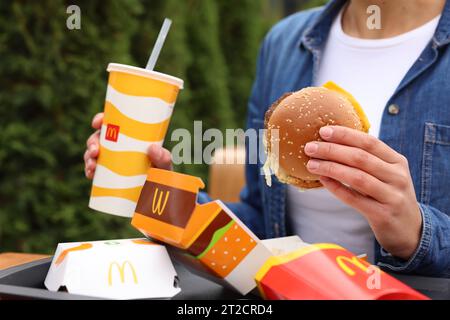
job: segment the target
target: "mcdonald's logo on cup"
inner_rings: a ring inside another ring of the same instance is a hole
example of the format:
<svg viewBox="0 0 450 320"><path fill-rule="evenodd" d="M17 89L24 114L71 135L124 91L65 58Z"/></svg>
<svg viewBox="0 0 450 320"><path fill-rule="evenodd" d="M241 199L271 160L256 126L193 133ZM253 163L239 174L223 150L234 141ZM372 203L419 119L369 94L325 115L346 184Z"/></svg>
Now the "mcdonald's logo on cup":
<svg viewBox="0 0 450 320"><path fill-rule="evenodd" d="M138 281L136 272L134 268L134 267L130 261L126 260L120 265L117 261L111 262L109 266L108 277L108 282L109 286L113 286L112 275L114 267L119 271L120 280L123 285L125 282L125 268L128 266L131 271L132 277L133 275L133 280L135 284L138 284Z"/></svg>
<svg viewBox="0 0 450 320"><path fill-rule="evenodd" d="M158 188L156 188L153 197L152 208L152 212L155 214L162 215L165 209L170 193L170 191L161 191L160 192ZM164 197L164 193L165 193L165 197L163 201L162 198ZM159 193L159 197L158 199L158 195Z"/></svg>
<svg viewBox="0 0 450 320"><path fill-rule="evenodd" d="M120 129L120 127L116 125L108 124L107 123L107 128L105 136L105 139L110 141L117 142Z"/></svg>

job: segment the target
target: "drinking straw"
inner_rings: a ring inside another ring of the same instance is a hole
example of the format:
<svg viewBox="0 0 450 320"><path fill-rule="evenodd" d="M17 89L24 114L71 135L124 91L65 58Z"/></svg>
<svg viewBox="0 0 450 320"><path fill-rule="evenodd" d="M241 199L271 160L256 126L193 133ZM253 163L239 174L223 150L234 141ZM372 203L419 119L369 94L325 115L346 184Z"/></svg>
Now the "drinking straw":
<svg viewBox="0 0 450 320"><path fill-rule="evenodd" d="M171 26L172 22L169 18L165 18L157 39L147 64L146 67L147 70L153 70L158 59L159 55Z"/></svg>

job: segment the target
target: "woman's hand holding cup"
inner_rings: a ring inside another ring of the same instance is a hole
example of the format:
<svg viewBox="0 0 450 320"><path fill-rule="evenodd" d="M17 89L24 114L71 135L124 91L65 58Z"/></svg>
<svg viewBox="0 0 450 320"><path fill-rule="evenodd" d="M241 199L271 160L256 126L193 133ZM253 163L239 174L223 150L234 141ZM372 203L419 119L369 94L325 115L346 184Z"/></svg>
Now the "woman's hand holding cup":
<svg viewBox="0 0 450 320"><path fill-rule="evenodd" d="M87 148L84 154L85 170L85 174L88 179L92 179L94 176L97 163L97 159L99 154L100 144L99 142L100 138L100 129L103 122L104 114L103 112L95 115L92 121L92 127L97 130L87 139L86 144ZM170 151L162 147L155 144L149 146L147 152L148 156L153 167L159 168L161 169L172 170L172 160Z"/></svg>

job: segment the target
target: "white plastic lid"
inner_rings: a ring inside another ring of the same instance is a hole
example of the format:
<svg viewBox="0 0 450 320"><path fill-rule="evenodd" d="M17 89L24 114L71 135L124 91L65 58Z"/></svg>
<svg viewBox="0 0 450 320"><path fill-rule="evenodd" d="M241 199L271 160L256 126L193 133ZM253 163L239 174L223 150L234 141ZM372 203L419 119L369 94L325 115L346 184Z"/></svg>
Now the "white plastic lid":
<svg viewBox="0 0 450 320"><path fill-rule="evenodd" d="M107 69L108 72L114 71L128 73L153 79L158 80L172 84L177 86L181 89L183 89L184 81L178 78L171 76L158 72L149 70L142 68L121 64L113 63L109 63Z"/></svg>

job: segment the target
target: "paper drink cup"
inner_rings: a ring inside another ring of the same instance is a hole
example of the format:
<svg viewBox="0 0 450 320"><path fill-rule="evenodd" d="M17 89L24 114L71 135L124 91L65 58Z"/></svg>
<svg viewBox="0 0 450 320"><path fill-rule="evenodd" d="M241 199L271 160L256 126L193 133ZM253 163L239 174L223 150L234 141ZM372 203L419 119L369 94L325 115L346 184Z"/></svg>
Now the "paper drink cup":
<svg viewBox="0 0 450 320"><path fill-rule="evenodd" d="M100 134L100 149L89 202L89 207L98 211L125 217L132 217L142 188L146 180L147 171L151 164L147 155L147 150L151 144L162 145L164 140L178 93L183 87L183 80L161 73L131 66L120 64L110 63L107 69L109 76L104 112L104 118Z"/></svg>

